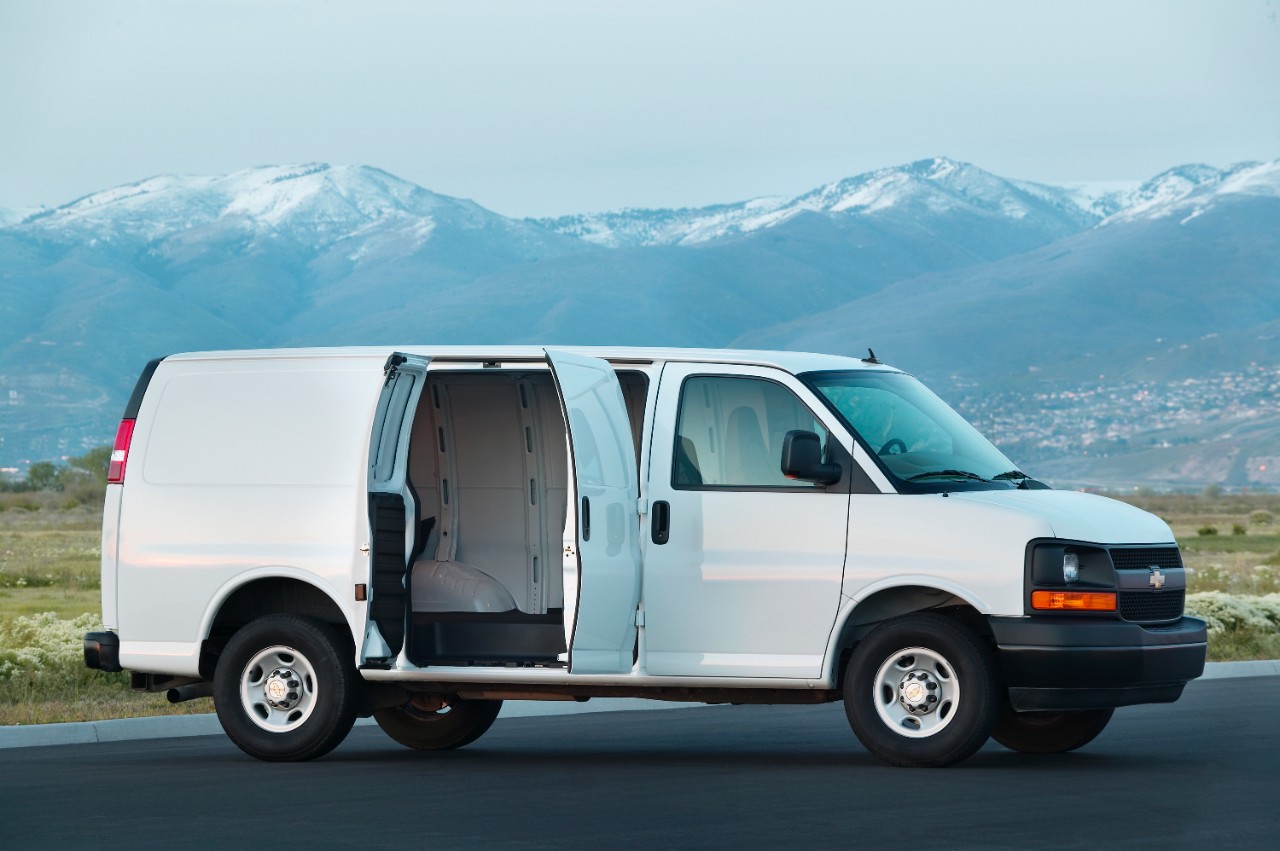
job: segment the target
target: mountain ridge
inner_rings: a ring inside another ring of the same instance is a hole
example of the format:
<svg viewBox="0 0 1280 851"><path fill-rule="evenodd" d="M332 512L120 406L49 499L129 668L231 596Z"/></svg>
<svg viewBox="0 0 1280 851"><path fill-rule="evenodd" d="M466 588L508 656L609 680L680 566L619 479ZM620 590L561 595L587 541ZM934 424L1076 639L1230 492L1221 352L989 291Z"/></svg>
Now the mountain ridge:
<svg viewBox="0 0 1280 851"><path fill-rule="evenodd" d="M636 210L544 220L508 218L467 200L438 194L373 167L312 163L262 167L216 176L157 176L88 195L0 227L0 465L73 453L106 440L139 366L153 356L194 349L424 340L430 342L697 345L748 343L859 353L872 344L885 360L946 383L957 361L966 380L1000 383L1034 368L1036 380L1079 381L1095 358L1115 361L1111 374L1186 374L1213 364L1239 369L1247 352L1269 358L1280 268L1275 245L1280 229L1280 160L1218 168L1196 164L1170 169L1136 186L1108 188L1050 185L1007 179L954 159L936 157L834 181L795 196L680 210ZM1169 323L1162 344L1144 323L1158 316ZM1199 342L1220 331L1231 346ZM1042 324L1042 315L1058 315L1061 327Z"/></svg>

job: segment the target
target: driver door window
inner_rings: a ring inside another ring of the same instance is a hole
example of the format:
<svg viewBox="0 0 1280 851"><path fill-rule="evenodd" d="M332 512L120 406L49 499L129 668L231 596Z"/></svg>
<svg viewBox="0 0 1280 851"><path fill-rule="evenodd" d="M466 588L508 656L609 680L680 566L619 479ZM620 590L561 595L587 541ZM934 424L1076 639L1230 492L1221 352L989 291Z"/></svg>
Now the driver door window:
<svg viewBox="0 0 1280 851"><path fill-rule="evenodd" d="M790 390L772 381L745 377L691 376L682 386L671 484L678 489L722 488L729 489L779 488L809 490L820 486L787 478L781 473L780 464L783 438L791 429L816 432L822 440L825 452L828 433L810 411Z"/></svg>

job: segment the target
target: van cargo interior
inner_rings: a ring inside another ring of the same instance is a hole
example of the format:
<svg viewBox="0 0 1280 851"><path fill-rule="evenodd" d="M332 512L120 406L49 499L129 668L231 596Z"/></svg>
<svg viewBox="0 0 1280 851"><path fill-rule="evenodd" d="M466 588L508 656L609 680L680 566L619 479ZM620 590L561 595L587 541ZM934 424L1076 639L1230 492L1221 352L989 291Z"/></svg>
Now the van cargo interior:
<svg viewBox="0 0 1280 851"><path fill-rule="evenodd" d="M563 665L567 651L564 618L562 547L568 487L567 434L556 389L549 371L431 372L413 420L408 461L409 489L418 517L410 557L407 655L415 665L502 664ZM634 436L640 435L648 380L642 373L618 373Z"/></svg>

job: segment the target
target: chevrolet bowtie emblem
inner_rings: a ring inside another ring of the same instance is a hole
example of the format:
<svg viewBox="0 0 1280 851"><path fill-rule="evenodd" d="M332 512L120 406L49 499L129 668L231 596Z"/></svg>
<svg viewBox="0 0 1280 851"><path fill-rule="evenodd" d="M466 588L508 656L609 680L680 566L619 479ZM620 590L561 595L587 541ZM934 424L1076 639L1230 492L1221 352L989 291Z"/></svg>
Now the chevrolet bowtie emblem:
<svg viewBox="0 0 1280 851"><path fill-rule="evenodd" d="M1166 577L1164 573L1157 567L1150 567L1149 585L1157 590L1162 589L1165 583Z"/></svg>

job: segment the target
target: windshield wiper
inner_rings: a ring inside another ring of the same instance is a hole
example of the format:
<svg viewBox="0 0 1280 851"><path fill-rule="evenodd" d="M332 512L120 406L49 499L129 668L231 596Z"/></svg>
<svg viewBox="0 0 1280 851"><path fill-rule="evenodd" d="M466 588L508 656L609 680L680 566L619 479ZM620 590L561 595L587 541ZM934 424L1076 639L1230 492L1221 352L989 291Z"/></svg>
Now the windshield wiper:
<svg viewBox="0 0 1280 851"><path fill-rule="evenodd" d="M1032 489L1029 483L1037 481L1030 476L1018 470L1013 470L993 476L993 481L1002 480L1009 481L1018 480L1017 488L1025 490Z"/></svg>
<svg viewBox="0 0 1280 851"><path fill-rule="evenodd" d="M934 471L922 473L911 476L905 480L909 482L932 477L944 477L968 479L986 482L990 480L968 471L949 469L946 470Z"/></svg>

